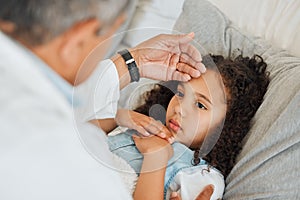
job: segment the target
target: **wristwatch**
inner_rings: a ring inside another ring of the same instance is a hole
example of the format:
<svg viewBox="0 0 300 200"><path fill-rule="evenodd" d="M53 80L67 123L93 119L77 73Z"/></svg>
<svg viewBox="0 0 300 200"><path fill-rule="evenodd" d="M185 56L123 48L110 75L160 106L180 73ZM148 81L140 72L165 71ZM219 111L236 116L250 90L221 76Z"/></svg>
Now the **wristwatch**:
<svg viewBox="0 0 300 200"><path fill-rule="evenodd" d="M118 52L118 54L120 54L124 60L128 68L131 79L131 82L138 82L140 78L140 75L139 70L134 59L131 54L127 49L125 49Z"/></svg>

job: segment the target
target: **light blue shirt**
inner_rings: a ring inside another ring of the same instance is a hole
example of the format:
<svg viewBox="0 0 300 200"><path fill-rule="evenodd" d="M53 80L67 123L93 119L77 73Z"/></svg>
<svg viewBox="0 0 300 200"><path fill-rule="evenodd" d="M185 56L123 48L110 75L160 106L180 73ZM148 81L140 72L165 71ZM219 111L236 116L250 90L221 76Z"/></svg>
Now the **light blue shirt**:
<svg viewBox="0 0 300 200"><path fill-rule="evenodd" d="M73 86L71 85L64 79L48 66L44 63L41 61L39 62L42 62L38 65L42 72L52 83L65 97L67 101L68 101L71 106L72 104L72 102L74 106L78 104L77 103L76 101L73 102Z"/></svg>
<svg viewBox="0 0 300 200"><path fill-rule="evenodd" d="M74 87L64 79L52 69L44 62L38 57L29 51L28 52L29 56L31 56L34 61L38 63L34 66L38 66L40 70L51 82L60 92L60 93L64 95L69 104L75 106L75 107L79 105L79 101L78 97L76 98L74 98Z"/></svg>
<svg viewBox="0 0 300 200"><path fill-rule="evenodd" d="M143 156L136 147L136 146L131 136L136 133L136 130L128 130L124 132L117 135L108 137L108 142L110 150L117 155L125 160L135 171L138 175L140 172L143 160ZM174 152L172 158L169 160L165 175L164 190L164 197L166 200L166 194L167 190L172 182L177 173L182 170L188 168L193 168L198 167L191 164L194 157L194 152L184 145L180 143L176 142L172 144ZM199 165L207 165L207 162L201 158Z"/></svg>

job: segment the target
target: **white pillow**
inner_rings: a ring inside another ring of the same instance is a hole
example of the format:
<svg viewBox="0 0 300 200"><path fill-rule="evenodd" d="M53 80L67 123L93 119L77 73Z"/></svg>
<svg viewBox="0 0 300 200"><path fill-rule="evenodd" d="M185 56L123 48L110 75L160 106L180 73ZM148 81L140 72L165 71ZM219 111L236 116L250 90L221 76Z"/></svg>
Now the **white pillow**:
<svg viewBox="0 0 300 200"><path fill-rule="evenodd" d="M299 195L300 181L295 177L299 177L300 149L300 103L300 57L292 56L285 51L274 47L264 40L244 33L234 26L220 10L206 0L186 0L183 7L183 11L175 25L174 30L179 31L195 31L195 41L200 43L205 50L214 54L220 54L224 56L234 55L234 50L238 48L242 51L244 56L251 56L254 54L258 54L262 56L268 65L267 69L270 73L271 81L263 102L252 121L252 127L244 141L244 145L242 150L237 159L236 164L227 178L224 199L288 199L299 199Z"/></svg>
<svg viewBox="0 0 300 200"><path fill-rule="evenodd" d="M211 2L217 7L236 25L243 31L247 32L255 36L262 37L270 43L278 47L289 51L293 55L300 57L300 0L228 0L208 0Z"/></svg>
<svg viewBox="0 0 300 200"><path fill-rule="evenodd" d="M123 40L123 43L130 47L135 46L141 42L154 36L163 33L171 33L176 20L182 11L182 7L184 0L162 0L164 1L158 0L139 0L137 7L132 20L128 28L129 32L128 32Z"/></svg>

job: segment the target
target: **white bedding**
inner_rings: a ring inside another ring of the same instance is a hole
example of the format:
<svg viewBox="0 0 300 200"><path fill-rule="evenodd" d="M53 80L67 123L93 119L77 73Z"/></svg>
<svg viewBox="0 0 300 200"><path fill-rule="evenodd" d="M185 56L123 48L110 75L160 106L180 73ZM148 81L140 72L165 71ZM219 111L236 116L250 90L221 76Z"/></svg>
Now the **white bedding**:
<svg viewBox="0 0 300 200"><path fill-rule="evenodd" d="M129 31L123 40L124 44L130 47L134 46L141 42L158 34L165 33L171 33L176 20L181 13L182 7L184 0L175 0L177 1L171 0L139 0L137 6L135 13L131 22L128 29Z"/></svg>

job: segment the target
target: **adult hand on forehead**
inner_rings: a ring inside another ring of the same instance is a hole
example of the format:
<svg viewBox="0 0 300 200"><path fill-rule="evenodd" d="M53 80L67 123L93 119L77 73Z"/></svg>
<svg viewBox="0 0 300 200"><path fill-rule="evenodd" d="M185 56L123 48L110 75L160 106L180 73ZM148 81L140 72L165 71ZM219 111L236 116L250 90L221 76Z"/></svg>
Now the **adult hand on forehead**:
<svg viewBox="0 0 300 200"><path fill-rule="evenodd" d="M194 33L178 35L170 34L162 34L152 38L140 44L134 48L130 50L130 51L135 59L140 70L140 73L142 77L166 81L170 80L187 81L194 77L198 77L207 70L202 63L202 58L200 52L190 43L194 37Z"/></svg>
<svg viewBox="0 0 300 200"><path fill-rule="evenodd" d="M174 139L171 133L161 122L156 120L152 118L134 111L125 109L119 109L116 115L115 122L120 126L128 127L128 128L137 130L138 132L144 136L156 135L167 140L171 143L175 140Z"/></svg>

